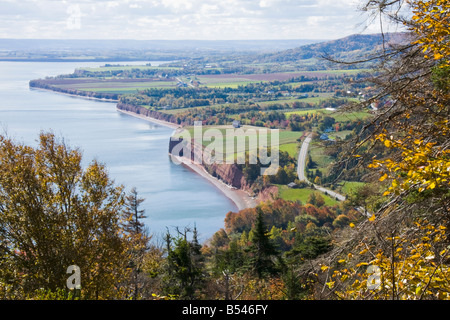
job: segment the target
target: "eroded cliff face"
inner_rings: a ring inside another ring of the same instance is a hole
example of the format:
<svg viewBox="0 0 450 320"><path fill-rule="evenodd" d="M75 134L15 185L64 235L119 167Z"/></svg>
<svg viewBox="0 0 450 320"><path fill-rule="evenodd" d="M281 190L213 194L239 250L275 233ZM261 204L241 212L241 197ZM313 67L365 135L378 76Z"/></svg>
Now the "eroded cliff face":
<svg viewBox="0 0 450 320"><path fill-rule="evenodd" d="M252 187L247 181L243 173L237 164L216 164L214 163L210 165L204 164L203 166L207 169L209 173L223 181L227 184L239 189L246 191L250 195L254 196L258 203L273 200L278 194L278 186L270 186L263 189L258 194L254 194Z"/></svg>
<svg viewBox="0 0 450 320"><path fill-rule="evenodd" d="M178 156L182 156L189 159L195 163L202 165L208 173L222 181L228 185L243 190L250 191L251 189L245 178L243 173L238 164L234 164L218 163L212 159L211 153L205 152L205 148L201 145L195 144L193 138L190 142L182 139L174 140L172 137L169 144L169 153ZM191 144L187 147L188 142Z"/></svg>
<svg viewBox="0 0 450 320"><path fill-rule="evenodd" d="M214 163L209 165L207 164L204 165L211 174L216 177L223 181L227 184L236 188L248 191L252 190L251 189L246 180L240 168L235 164L218 164Z"/></svg>
<svg viewBox="0 0 450 320"><path fill-rule="evenodd" d="M279 191L277 186L270 186L268 187L263 189L257 196L258 201L261 202L271 201L275 199L275 198L278 194Z"/></svg>
<svg viewBox="0 0 450 320"><path fill-rule="evenodd" d="M262 190L262 191L255 195L251 185L247 181L239 165L235 163L231 164L215 162L210 156L211 152L205 152L205 148L201 145L194 144L193 138L190 142L189 148L185 147L188 141L185 141L181 138L178 140L171 137L168 148L169 154L176 156L181 156L189 159L195 163L200 164L211 175L228 185L246 192L250 195L255 196L257 202L272 200L278 193L278 188L275 186L271 186ZM139 115L149 116L149 117L174 123L175 119L170 115L155 111L149 110L143 107L119 103L117 106L118 109L135 113ZM180 132L176 131L175 136L184 129L180 128ZM196 159L196 157L203 157L200 159Z"/></svg>
<svg viewBox="0 0 450 320"><path fill-rule="evenodd" d="M182 146L186 146L187 141L180 140L176 141L171 140L169 146L169 153L178 156L182 156L202 165L208 173L222 181L226 184L235 188L245 191L250 195L255 196L257 202L272 200L278 193L278 188L275 186L271 186L263 190L256 195L254 193L251 186L246 179L239 165L235 163L231 164L223 163L217 163L209 156L210 152L204 152L205 148L196 144L191 140L190 153L188 148L183 149ZM198 157L200 156L204 157L200 160Z"/></svg>

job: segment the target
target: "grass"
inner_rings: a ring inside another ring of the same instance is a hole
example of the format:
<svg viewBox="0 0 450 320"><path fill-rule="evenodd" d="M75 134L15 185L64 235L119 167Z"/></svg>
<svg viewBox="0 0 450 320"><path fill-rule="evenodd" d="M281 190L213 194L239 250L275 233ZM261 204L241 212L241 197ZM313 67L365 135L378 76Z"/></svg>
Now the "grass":
<svg viewBox="0 0 450 320"><path fill-rule="evenodd" d="M288 154L292 157L296 159L298 155L299 150L299 146L298 143L286 143L288 144L284 144L280 145L279 150L281 151L288 152Z"/></svg>
<svg viewBox="0 0 450 320"><path fill-rule="evenodd" d="M339 183L340 187L342 193L346 194L350 194L352 193L359 188L365 185L365 183L364 182L350 181L344 181Z"/></svg>
<svg viewBox="0 0 450 320"><path fill-rule="evenodd" d="M77 90L83 91L94 92L122 94L130 94L138 92L136 91L142 89L134 88L82 88L84 89L79 89Z"/></svg>
<svg viewBox="0 0 450 320"><path fill-rule="evenodd" d="M102 90L141 90L149 88L165 88L173 86L176 83L173 81L156 81L134 82L129 82L125 81L121 82L114 81L100 80L97 82L82 83L71 84L67 84L59 85L60 87L74 89L89 91Z"/></svg>
<svg viewBox="0 0 450 320"><path fill-rule="evenodd" d="M238 140L239 132L230 125L224 125L220 126L202 126L202 144L207 147L214 149L222 147L222 153L225 155L223 159L225 160L234 157L236 160L238 155L243 155L249 148L249 143L250 139L255 138L257 139L256 143L259 144L259 130L263 128L248 126L244 126L241 128L245 138L245 146L241 146ZM193 139L198 129L194 127L186 127L185 129ZM268 129L267 142L270 146L271 139L270 132ZM234 154L227 154L227 150L232 149L233 146ZM210 134L210 139L205 139L205 134ZM254 132L248 130L253 128ZM221 150L214 150L217 151Z"/></svg>
<svg viewBox="0 0 450 320"><path fill-rule="evenodd" d="M303 204L307 203L308 198L311 193L316 192L320 193L322 197L323 197L325 201L325 205L329 206L333 206L340 203L339 201L318 191L314 189L305 188L297 189L292 189L285 185L277 185L278 187L280 199L281 198L288 201L295 201L300 200Z"/></svg>
<svg viewBox="0 0 450 320"><path fill-rule="evenodd" d="M293 114L302 115L319 113L333 117L336 121L341 122L351 120L362 120L371 116L369 112L364 110L355 112L345 112L335 111L324 109L319 108L315 109L301 110L287 112L284 114L288 117Z"/></svg>
<svg viewBox="0 0 450 320"><path fill-rule="evenodd" d="M336 119L335 120L339 122L351 120L362 120L371 116L371 115L368 111L348 112L343 112L327 110L326 109L321 111L322 113L332 117Z"/></svg>
<svg viewBox="0 0 450 320"><path fill-rule="evenodd" d="M225 159L233 157L236 159L238 155L242 155L249 150L249 145L250 139L255 138L258 146L259 146L260 130L267 130L267 143L270 148L272 138L270 129L252 126L242 126L241 128L245 136L245 146L239 145L238 138L239 132L230 125L224 125L220 126L202 126L202 144L211 148L220 147L221 144L224 155L229 148L234 147L234 154L228 154ZM303 136L303 132L297 132L280 130L278 143L280 150L288 152L292 157L296 158L298 153L297 144L297 139ZM194 138L195 128L193 127L186 127L185 129L189 134L191 138ZM204 140L206 131L212 135L211 140L205 139ZM235 137L231 140L231 136L226 131L232 129L231 134ZM215 141L216 137L221 140ZM253 128L254 132L248 130Z"/></svg>
<svg viewBox="0 0 450 320"><path fill-rule="evenodd" d="M301 115L310 114L314 114L322 111L325 109L316 108L318 109L313 109L301 110L291 111L285 112L286 117L289 118L292 114Z"/></svg>
<svg viewBox="0 0 450 320"><path fill-rule="evenodd" d="M259 81L252 81L245 80L241 81L224 82L214 83L203 83L201 84L209 88L231 88L235 89L239 87L240 86L244 86L251 83L255 83Z"/></svg>
<svg viewBox="0 0 450 320"><path fill-rule="evenodd" d="M296 142L298 138L302 137L303 136L303 132L301 131L294 131L280 130L279 133L279 145L282 146L280 145L290 144Z"/></svg>
<svg viewBox="0 0 450 320"><path fill-rule="evenodd" d="M299 131L295 131L279 130L279 145L295 143L297 139L303 136L303 132ZM205 131L213 129L219 130L219 131L225 139L227 135L227 130L236 130L230 125L223 125L221 126L202 126L202 134L204 135ZM248 130L252 129L255 130L256 135L258 135L260 130L267 130L268 138L272 137L270 129L262 127L250 126L245 125L240 128L244 133L248 133L248 136L253 136ZM194 132L194 127L187 127L185 128L189 133L193 138Z"/></svg>
<svg viewBox="0 0 450 320"><path fill-rule="evenodd" d="M317 73L321 74L322 73L338 75L342 75L346 74L351 75L355 75L359 73L364 72L371 71L368 69L353 69L349 70L343 69L335 69L335 70L317 71L313 71L310 73Z"/></svg>
<svg viewBox="0 0 450 320"><path fill-rule="evenodd" d="M333 132L327 133L330 139L336 139L336 137L339 137L341 139L345 139L345 138L347 135L352 133L352 131L350 130L341 130L343 131Z"/></svg>
<svg viewBox="0 0 450 320"><path fill-rule="evenodd" d="M317 164L317 168L312 169L310 170L316 171L314 170L318 169L324 174L328 173L328 168L330 164L334 161L332 157L325 155L325 148L320 146L318 143L314 142L313 141L310 145L309 150L309 154L310 154L313 161Z"/></svg>
<svg viewBox="0 0 450 320"><path fill-rule="evenodd" d="M104 67L106 66L94 67L84 67L79 69L94 72L116 71L131 71L132 69L147 70L155 69L162 70L178 70L183 68L177 67L168 67L156 66L136 65L127 65L123 66L112 66Z"/></svg>
<svg viewBox="0 0 450 320"><path fill-rule="evenodd" d="M257 103L262 106L267 106L273 104L282 104L284 103L291 104L295 102L301 102L313 104L318 104L322 101L328 98L327 97L326 95L322 93L322 94L317 97L299 98L291 97L293 98L275 99L261 102ZM290 113L294 113L297 111L292 111L294 112L286 112L286 116Z"/></svg>
<svg viewBox="0 0 450 320"><path fill-rule="evenodd" d="M176 109L162 110L157 110L163 113L172 114L177 114L182 113L188 110L198 108L203 108L201 107L192 107L188 108L180 108Z"/></svg>

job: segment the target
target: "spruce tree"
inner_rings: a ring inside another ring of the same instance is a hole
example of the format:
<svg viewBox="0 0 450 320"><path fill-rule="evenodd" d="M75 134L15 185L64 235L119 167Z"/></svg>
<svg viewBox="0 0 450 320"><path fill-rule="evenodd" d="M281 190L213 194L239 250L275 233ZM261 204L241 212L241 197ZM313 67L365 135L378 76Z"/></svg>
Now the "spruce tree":
<svg viewBox="0 0 450 320"><path fill-rule="evenodd" d="M187 228L183 233L179 232L179 236L172 242L172 238L168 232L166 236L167 256L167 265L165 274L163 278L163 290L165 294L176 295L180 299L186 299L190 300L198 298L199 293L203 287L205 274L204 269L204 258L201 252L201 246L198 241L196 228L195 228L192 242L187 240Z"/></svg>
<svg viewBox="0 0 450 320"><path fill-rule="evenodd" d="M145 199L139 197L137 190L134 186L125 200L125 205L124 216L127 222L125 227L126 231L132 234L143 234L144 224L141 220L146 218L145 214L145 210L139 208L141 204Z"/></svg>
<svg viewBox="0 0 450 320"><path fill-rule="evenodd" d="M275 275L278 271L275 260L279 258L279 253L269 238L267 228L263 220L261 208L257 208L257 214L254 228L252 230L252 242L248 250L250 254L249 263L250 270L255 273L260 278L264 278L269 275Z"/></svg>
<svg viewBox="0 0 450 320"><path fill-rule="evenodd" d="M133 293L132 297L135 301L139 296L139 291L142 280L140 274L142 273L142 269L145 254L149 248L149 244L150 238L147 231L145 229L145 225L141 220L145 218L145 210L139 208L144 199L139 197L137 189L133 187L130 192L130 193L125 199L125 207L123 213L125 223L124 228L127 233L131 243L131 249L129 250L130 258L129 266L132 271L131 278L131 282Z"/></svg>

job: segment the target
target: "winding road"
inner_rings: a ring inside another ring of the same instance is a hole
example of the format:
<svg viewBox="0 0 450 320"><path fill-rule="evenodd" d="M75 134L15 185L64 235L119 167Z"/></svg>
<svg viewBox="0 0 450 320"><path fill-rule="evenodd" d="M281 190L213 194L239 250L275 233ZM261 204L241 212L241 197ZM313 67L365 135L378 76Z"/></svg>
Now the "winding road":
<svg viewBox="0 0 450 320"><path fill-rule="evenodd" d="M309 133L303 142L299 153L298 160L297 173L300 181L304 181L308 183L313 185L316 189L331 196L340 201L346 200L346 196L340 194L336 192L310 182L305 175L306 159L307 158L309 145L312 139L312 133ZM369 217L372 215L365 208L361 207L354 208L365 216Z"/></svg>
<svg viewBox="0 0 450 320"><path fill-rule="evenodd" d="M306 158L307 158L309 145L312 139L312 133L309 133L303 142L299 153L298 160L297 173L300 181L305 181L311 184L318 190L324 193L326 193L330 196L340 201L345 201L346 197L336 192L315 184L311 183L307 178L305 174Z"/></svg>

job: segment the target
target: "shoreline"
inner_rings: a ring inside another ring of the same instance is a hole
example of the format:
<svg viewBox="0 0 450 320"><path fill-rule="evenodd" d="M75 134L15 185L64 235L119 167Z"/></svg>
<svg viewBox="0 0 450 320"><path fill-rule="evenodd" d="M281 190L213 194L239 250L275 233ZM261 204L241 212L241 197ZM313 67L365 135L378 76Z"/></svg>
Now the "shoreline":
<svg viewBox="0 0 450 320"><path fill-rule="evenodd" d="M29 87L30 90L39 90L56 93L58 94L65 95L71 97L79 98L101 102L117 103L119 100L112 99L100 98L86 96L74 94L66 93L67 92L58 91L50 89L38 87Z"/></svg>
<svg viewBox="0 0 450 320"><path fill-rule="evenodd" d="M229 199L232 201L238 210L255 207L258 203L244 191L239 189L234 189L223 182L212 176L207 172L203 166L194 163L185 158L181 159L172 155L169 156L176 158L180 163L205 179L211 183ZM116 106L116 110L121 113L143 120L158 124L175 130L182 127L179 125L166 121L124 110L118 109ZM31 90L41 90L60 94L72 97L103 102L117 103L119 100L107 99L103 99L73 94L37 87L30 87Z"/></svg>
<svg viewBox="0 0 450 320"><path fill-rule="evenodd" d="M238 189L234 189L223 182L214 177L207 172L203 166L196 164L189 160L183 157L176 156L169 154L172 160L175 159L179 163L183 165L192 171L205 179L211 183L229 199L232 201L238 210L255 207L257 205L257 201L251 198L245 191ZM144 120L165 126L174 129L180 128L181 126L176 124L146 116L145 116L128 111L117 109L119 112Z"/></svg>
<svg viewBox="0 0 450 320"><path fill-rule="evenodd" d="M175 156L170 154L170 157L178 162L199 175L214 185L218 189L228 198L234 203L238 210L241 210L254 207L257 205L256 201L249 196L246 192L240 189L236 189L227 185L222 181L214 177L207 172L204 167L189 160L183 157Z"/></svg>
<svg viewBox="0 0 450 320"><path fill-rule="evenodd" d="M181 127L180 125L176 124L166 121L157 119L152 117L146 116L129 111L123 110L116 108L117 111L134 117L151 122L162 125L163 126L168 127L173 129L177 129Z"/></svg>

